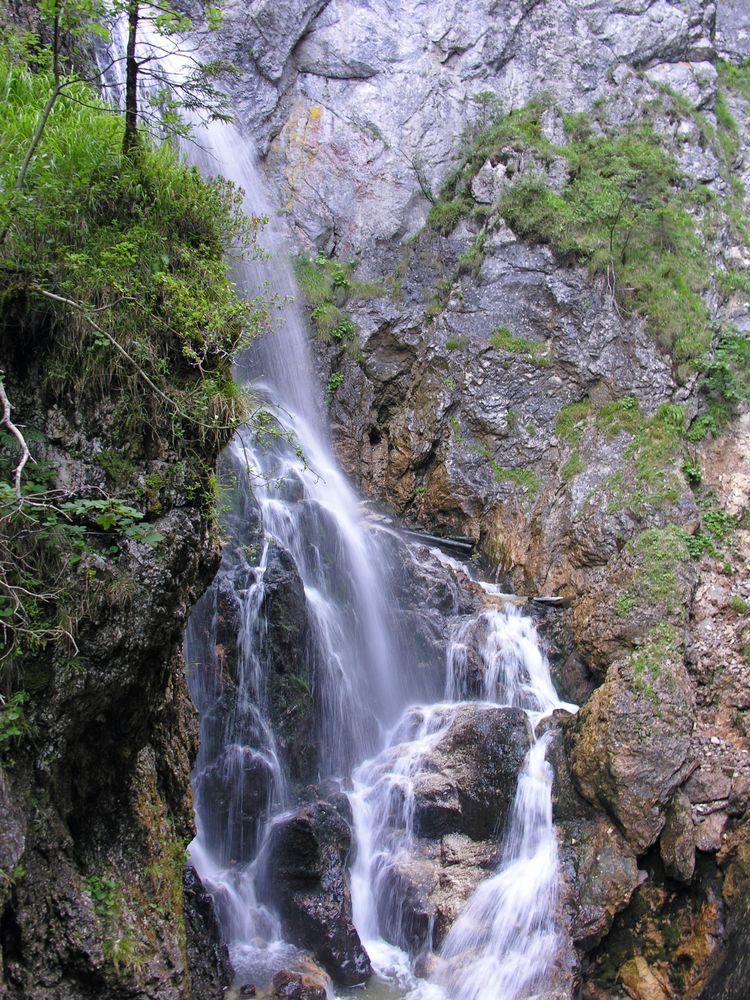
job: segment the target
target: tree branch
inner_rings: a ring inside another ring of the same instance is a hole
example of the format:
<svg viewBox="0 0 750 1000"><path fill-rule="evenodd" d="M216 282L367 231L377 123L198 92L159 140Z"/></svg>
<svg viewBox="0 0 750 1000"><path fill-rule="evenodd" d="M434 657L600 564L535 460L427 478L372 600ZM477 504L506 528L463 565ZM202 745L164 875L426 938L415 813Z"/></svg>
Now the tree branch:
<svg viewBox="0 0 750 1000"><path fill-rule="evenodd" d="M7 396L2 378L0 378L0 401L3 411L3 416L0 425L5 426L17 441L21 449L21 457L16 467L14 475L14 487L16 496L19 502L22 498L21 485L21 477L25 466L29 460L33 461L30 451L23 435L19 429L11 420L11 405Z"/></svg>

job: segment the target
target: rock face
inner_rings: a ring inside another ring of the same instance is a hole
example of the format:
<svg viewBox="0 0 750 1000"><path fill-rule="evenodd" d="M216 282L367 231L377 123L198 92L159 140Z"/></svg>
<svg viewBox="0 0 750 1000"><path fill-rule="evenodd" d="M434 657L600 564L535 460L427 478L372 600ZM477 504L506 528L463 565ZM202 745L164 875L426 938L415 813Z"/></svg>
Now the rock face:
<svg viewBox="0 0 750 1000"><path fill-rule="evenodd" d="M238 94L243 115L269 156L269 175L280 182L280 202L292 210L292 229L325 251L335 250L348 256L370 244L397 240L420 227L429 205L424 192L435 191L451 166L457 140L464 130L477 95L491 90L508 107L516 107L546 88L573 110L588 108L604 89L607 72L620 65L663 68L669 79L683 60L699 80L714 49L714 7L706 2L640 4L588 7L564 0L543 0L530 8L519 0L499 10L493 0L453 0L440 6L420 0L393 7L379 0L300 0L279 13L271 3L253 2L248 16L241 3L229 4L223 51L244 70ZM731 47L743 15L741 10L722 15L722 36Z"/></svg>
<svg viewBox="0 0 750 1000"><path fill-rule="evenodd" d="M291 938L310 950L316 958L337 981L347 985L355 985L366 981L371 971L370 962L352 922L348 866L351 838L350 826L333 805L320 801L302 807L293 817L279 820L272 830L268 850L273 889L278 894L282 919ZM279 995L292 996L297 994L285 993Z"/></svg>
<svg viewBox="0 0 750 1000"><path fill-rule="evenodd" d="M470 537L494 578L518 592L556 594L570 602L568 635L553 626L558 687L584 708L554 744L558 817L568 890L566 909L581 952L592 952L583 988L597 999L656 996L729 996L741 978L718 958L723 935L732 956L741 954L741 894L721 893L719 869L739 863L726 852L742 822L748 734L746 602L747 532L741 525L748 502L746 415L715 443L684 438L708 413L700 377L667 342L672 305L656 317L623 307L610 271L595 277L579 256L523 239L496 208L519 176L563 198L574 174L568 152L586 111L594 137L640 129L647 120L676 167L682 192L708 191L722 221L702 232L708 280L700 291L715 328L750 331L745 284L750 261L729 217L749 210L738 183L750 180L748 105L720 60L738 62L750 53L750 27L743 3L674 2L583 5L562 0L496 5L489 0L389 5L377 0L294 4L294 26L264 3L253 4L250 18L230 4L226 48L244 67L236 95L243 123L252 131L301 252L360 264L344 306L356 334L351 345L330 338L317 344L322 377L341 376L329 410L339 457L363 493L427 532ZM480 828L463 829L458 778L444 760L424 776L420 790L421 856L391 876L409 888L412 940L424 940L441 883L463 868L454 859L472 854L476 869L489 862ZM448 204L467 151L482 128L545 91L551 96L539 120L540 145L508 140L472 162L463 204ZM446 637L428 605L456 608L451 589L427 586L419 625L425 666ZM476 690L482 674L469 645L467 669Z"/></svg>
<svg viewBox="0 0 750 1000"><path fill-rule="evenodd" d="M182 903L185 846L194 834L190 774L197 747L197 722L186 684L181 640L189 611L217 568L219 554L207 473L223 444L223 435L196 441L189 431L178 443L155 418L144 435L136 419L126 430L111 398L92 402L93 387L74 400L45 376L59 361L60 326L50 329L44 317L27 312L25 330L35 349L21 359L10 314L4 311L0 334L6 391L13 396L15 418L35 437L34 458L55 472L53 483L74 500L112 496L143 512L160 539L155 545L96 529L80 557L61 569L59 579L77 624L77 650L62 640L29 651L13 684L25 691L21 723L15 735L4 728L0 749L0 994L29 1000L137 996L177 1000L221 990L228 984L227 960L217 940L210 902L191 884ZM115 453L124 456L118 466L109 461ZM192 983L189 959L197 961Z"/></svg>

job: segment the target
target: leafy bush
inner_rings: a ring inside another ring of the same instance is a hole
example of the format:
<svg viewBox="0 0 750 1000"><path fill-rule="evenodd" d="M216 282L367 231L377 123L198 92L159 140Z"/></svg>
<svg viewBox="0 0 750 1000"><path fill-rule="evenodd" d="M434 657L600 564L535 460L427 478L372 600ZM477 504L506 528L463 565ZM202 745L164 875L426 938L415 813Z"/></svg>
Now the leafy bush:
<svg viewBox="0 0 750 1000"><path fill-rule="evenodd" d="M245 413L244 402L230 374L233 351L265 323L264 304L239 299L227 267L231 258L253 252L259 220L248 220L241 211L241 192L223 180L205 182L169 148L144 141L136 158L121 155L123 123L85 84L71 84L55 106L21 187L15 190L20 166L52 86L47 72L32 73L0 47L0 93L3 99L3 127L0 140L0 291L5 307L0 318L0 340L17 341L19 323L38 338L28 360L39 369L49 400L95 412L100 401L115 402L112 424L113 447L99 453L100 463L118 489L130 470L122 449L138 456L147 445L152 454L178 444L202 469L205 458L224 443ZM13 483L19 444L8 434L0 443L0 658L8 678L14 665L54 643L74 645L75 626L82 614L91 561L115 556L127 541L158 545L161 536L130 503L114 497L82 497L56 490L54 469L28 465L18 498Z"/></svg>
<svg viewBox="0 0 750 1000"><path fill-rule="evenodd" d="M18 169L50 87L47 73L32 74L0 51L0 91L4 99L4 127L0 142L0 230L7 232L0 250L0 289L17 300L22 295L38 313L53 311L59 319L54 373L84 397L104 398L117 389L131 403L128 432L165 425L183 433L186 422L211 437L234 427L242 415L242 403L232 384L230 358L242 338L263 326L265 314L259 302L246 303L238 297L227 270L227 258L253 250L258 220L249 220L241 213L241 192L224 180L203 181L195 168L185 165L169 147L144 143L140 156L132 159L121 155L122 122L84 83L69 87L67 99L56 106L20 192L12 192ZM165 420L164 406L172 411Z"/></svg>

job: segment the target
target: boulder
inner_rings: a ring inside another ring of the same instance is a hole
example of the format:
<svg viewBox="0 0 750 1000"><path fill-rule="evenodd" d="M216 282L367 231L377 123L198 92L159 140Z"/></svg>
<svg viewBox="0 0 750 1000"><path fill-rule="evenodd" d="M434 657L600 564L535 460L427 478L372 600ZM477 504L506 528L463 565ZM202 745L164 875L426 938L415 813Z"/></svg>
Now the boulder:
<svg viewBox="0 0 750 1000"><path fill-rule="evenodd" d="M687 885L692 881L695 868L695 837L690 800L684 793L678 792L673 798L666 812L665 822L660 839L660 853L666 872L670 877Z"/></svg>
<svg viewBox="0 0 750 1000"><path fill-rule="evenodd" d="M294 815L280 818L271 830L268 846L268 867L271 890L278 900L285 931L293 941L310 951L334 979L346 985L355 985L366 981L371 971L370 962L352 922L349 862L352 832L338 810L327 802L320 801L304 805Z"/></svg>
<svg viewBox="0 0 750 1000"><path fill-rule="evenodd" d="M283 970L274 975L272 983L274 997L285 998L289 1000L326 1000L327 994L325 981L318 977L307 974Z"/></svg>
<svg viewBox="0 0 750 1000"><path fill-rule="evenodd" d="M590 802L604 807L618 823L626 839L636 853L641 854L656 841L664 825L667 807L674 792L689 774L693 766L689 756L693 706L692 688L681 658L669 656L663 659L645 682L632 661L615 665L566 732L566 740L576 783L583 796Z"/></svg>

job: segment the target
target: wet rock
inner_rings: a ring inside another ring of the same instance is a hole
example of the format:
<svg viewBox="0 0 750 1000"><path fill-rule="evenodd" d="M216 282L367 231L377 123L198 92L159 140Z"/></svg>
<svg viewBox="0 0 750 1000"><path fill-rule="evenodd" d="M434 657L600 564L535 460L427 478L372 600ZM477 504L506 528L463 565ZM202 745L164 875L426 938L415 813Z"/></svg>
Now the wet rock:
<svg viewBox="0 0 750 1000"><path fill-rule="evenodd" d="M655 973L644 958L638 956L623 964L618 971L618 977L621 981L628 995L633 1000L669 1000L673 993L667 981L662 981Z"/></svg>
<svg viewBox="0 0 750 1000"><path fill-rule="evenodd" d="M695 837L690 800L685 794L680 792L674 796L666 812L664 826L660 838L660 853L667 875L689 886L692 880L695 867Z"/></svg>
<svg viewBox="0 0 750 1000"><path fill-rule="evenodd" d="M371 973L370 962L352 922L351 899L348 864L351 841L351 829L335 808L324 801L304 805L294 816L280 819L271 831L269 846L269 870L273 891L279 900L281 916L287 933L300 945L308 949L335 979L349 986L365 982Z"/></svg>
<svg viewBox="0 0 750 1000"><path fill-rule="evenodd" d="M570 762L565 752L561 727L572 723L553 719L542 730L553 730L547 756L554 769L553 798L553 816L559 830L564 903L571 937L581 950L588 951L595 947L609 931L617 914L628 905L636 889L646 879L646 873L640 870L633 850L613 823L594 809L579 794L570 771Z"/></svg>
<svg viewBox="0 0 750 1000"><path fill-rule="evenodd" d="M439 777L428 776L415 790L415 818L419 829L431 829L438 833L463 833L477 840L489 838L498 830L503 829L514 798L518 776L531 743L530 727L525 713L518 709L489 708L478 705L468 705L458 709L450 727L431 756L428 765Z"/></svg>
<svg viewBox="0 0 750 1000"><path fill-rule="evenodd" d="M266 818L273 788L273 771L266 756L252 747L237 744L226 748L215 762L203 770L197 778L198 796L205 826L205 834L212 843L223 844L227 861L242 863L250 860L254 854L259 828Z"/></svg>
<svg viewBox="0 0 750 1000"><path fill-rule="evenodd" d="M14 871L22 858L26 841L26 822L23 812L14 799L11 786L1 766L0 769L0 870L4 873L0 878L0 911L5 899L10 893Z"/></svg>
<svg viewBox="0 0 750 1000"><path fill-rule="evenodd" d="M183 910L185 922L186 948L190 968L191 1000L204 1000L208 997L219 996L231 984L232 972L227 948L223 941L212 899L206 890L192 865L186 865L183 876Z"/></svg>
<svg viewBox="0 0 750 1000"><path fill-rule="evenodd" d="M750 928L748 924L747 915L750 910L750 829L746 817L723 845L719 860L724 870L723 893L726 917L724 947L716 956L705 987L700 996L702 1000L743 1000L747 995L747 985L750 980Z"/></svg>
<svg viewBox="0 0 750 1000"><path fill-rule="evenodd" d="M285 998L292 1000L326 1000L327 994L325 981L312 975L282 970L274 975L272 984L274 997Z"/></svg>
<svg viewBox="0 0 750 1000"><path fill-rule="evenodd" d="M711 814L705 819L697 823L694 833L696 847L699 851L714 853L720 849L722 842L722 836L728 821L728 815L722 811Z"/></svg>
<svg viewBox="0 0 750 1000"><path fill-rule="evenodd" d="M684 791L691 803L697 804L728 800L732 784L731 778L725 775L720 767L711 767L711 762L707 761L700 764L685 784Z"/></svg>
<svg viewBox="0 0 750 1000"><path fill-rule="evenodd" d="M313 694L314 681L307 655L308 624L304 588L291 556L282 549L274 549L269 555L264 581L265 587L263 610L266 620L266 639L268 660L270 667L268 674L268 715L293 780L309 781L317 772L318 756L313 734L315 710Z"/></svg>

